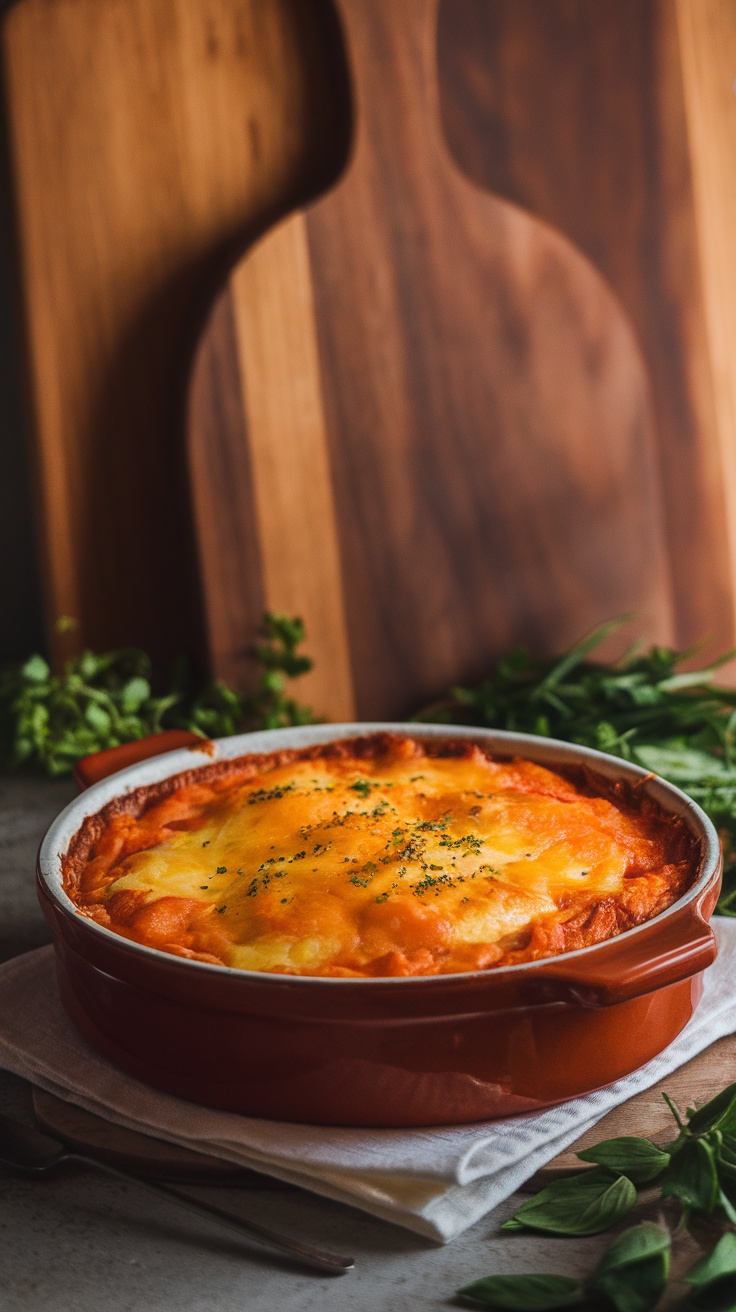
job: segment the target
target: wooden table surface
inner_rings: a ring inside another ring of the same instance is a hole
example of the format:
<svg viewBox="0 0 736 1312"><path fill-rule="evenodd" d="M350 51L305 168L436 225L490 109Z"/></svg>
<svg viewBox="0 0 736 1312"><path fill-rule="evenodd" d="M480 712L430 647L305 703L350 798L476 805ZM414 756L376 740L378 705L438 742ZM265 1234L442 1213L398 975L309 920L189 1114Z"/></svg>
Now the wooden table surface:
<svg viewBox="0 0 736 1312"><path fill-rule="evenodd" d="M159 1312L319 1312L394 1312L450 1308L455 1289L490 1272L543 1271L581 1275L589 1271L608 1242L607 1236L569 1241L499 1231L500 1224L522 1200L516 1196L444 1248L352 1209L295 1189L198 1188L200 1194L314 1244L355 1255L356 1270L338 1278L310 1274L131 1186L81 1168L66 1168L57 1175L34 1182L0 1171L0 1284L3 1312L132 1312L152 1308ZM36 903L33 875L36 848L47 824L74 793L71 782L0 778L0 960L48 942L49 935ZM0 1111L32 1122L31 1089L23 1080L0 1071ZM719 1081L731 1059L723 1044L699 1068L692 1088L675 1090L681 1099L698 1098L711 1080ZM698 1240L686 1235L678 1239L674 1271L682 1272L699 1256ZM673 1306L678 1290L674 1285L662 1307Z"/></svg>

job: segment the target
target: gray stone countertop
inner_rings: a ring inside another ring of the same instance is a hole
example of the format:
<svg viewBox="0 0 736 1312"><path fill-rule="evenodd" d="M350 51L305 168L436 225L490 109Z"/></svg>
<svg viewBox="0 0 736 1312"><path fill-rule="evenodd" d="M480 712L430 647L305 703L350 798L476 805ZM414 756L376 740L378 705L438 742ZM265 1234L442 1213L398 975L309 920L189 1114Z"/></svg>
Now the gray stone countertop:
<svg viewBox="0 0 736 1312"><path fill-rule="evenodd" d="M453 1307L453 1292L461 1285L492 1272L545 1271L574 1275L588 1272L611 1237L567 1241L520 1234L500 1235L498 1226L521 1200L511 1200L446 1247L438 1247L406 1231L339 1204L296 1189L205 1189L191 1191L313 1244L356 1257L356 1269L346 1276L330 1277L310 1273L138 1187L81 1167L70 1166L39 1180L27 1180L0 1169L0 1307L3 1312L243 1312L415 1312ZM0 777L0 960L48 942L50 937L36 901L34 874L36 849L48 823L75 793L71 782ZM0 1111L32 1122L30 1087L24 1081L0 1071Z"/></svg>

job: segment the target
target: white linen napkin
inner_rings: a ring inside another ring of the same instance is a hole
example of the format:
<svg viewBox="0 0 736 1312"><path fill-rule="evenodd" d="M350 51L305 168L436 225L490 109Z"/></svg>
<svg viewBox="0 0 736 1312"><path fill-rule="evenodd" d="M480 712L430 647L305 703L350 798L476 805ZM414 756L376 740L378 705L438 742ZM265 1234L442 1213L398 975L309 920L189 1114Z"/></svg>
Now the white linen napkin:
<svg viewBox="0 0 736 1312"><path fill-rule="evenodd" d="M56 1095L116 1123L257 1170L352 1205L440 1242L447 1242L485 1215L615 1106L657 1082L723 1036L736 1030L736 922L717 917L713 922L719 941L719 958L707 972L703 999L688 1026L663 1053L635 1073L597 1092L537 1114L481 1124L412 1130L369 1130L317 1127L255 1119L209 1109L156 1091L123 1073L94 1051L77 1032L64 1012L56 988L52 948L43 948L0 965L0 1065Z"/></svg>

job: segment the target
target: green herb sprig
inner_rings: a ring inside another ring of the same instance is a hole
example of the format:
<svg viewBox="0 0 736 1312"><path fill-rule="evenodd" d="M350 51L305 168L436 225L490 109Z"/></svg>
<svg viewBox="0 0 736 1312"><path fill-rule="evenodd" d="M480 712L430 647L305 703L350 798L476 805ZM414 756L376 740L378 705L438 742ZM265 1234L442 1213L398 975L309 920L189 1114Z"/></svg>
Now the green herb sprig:
<svg viewBox="0 0 736 1312"><path fill-rule="evenodd" d="M657 1183L662 1199L675 1198L680 1205L685 1223L694 1214L711 1215L720 1210L728 1222L736 1225L736 1084L731 1084L701 1108L688 1110L684 1119L667 1096L663 1095L676 1121L677 1137L662 1149L643 1137L629 1136L603 1141L577 1154L580 1159L594 1164L594 1169L553 1182L524 1203L501 1228L506 1229L526 1229L563 1236L587 1236L605 1231L622 1219L636 1203L639 1188Z"/></svg>
<svg viewBox="0 0 736 1312"><path fill-rule="evenodd" d="M691 1291L685 1307L691 1312L731 1312L736 1305L736 1235L728 1231L720 1239L712 1252L693 1266L683 1279Z"/></svg>
<svg viewBox="0 0 736 1312"><path fill-rule="evenodd" d="M628 615L601 625L562 656L537 659L521 648L503 657L485 679L471 687L453 687L445 698L415 715L419 721L477 724L559 738L626 758L676 784L701 805L719 830L724 845L725 874L718 912L736 916L736 690L716 684L716 670L735 655L733 650L698 671L682 671L681 666L695 654L657 646L644 653L634 648L614 664L595 663L589 657L602 642L632 618Z"/></svg>
<svg viewBox="0 0 736 1312"><path fill-rule="evenodd" d="M655 1307L666 1286L670 1268L672 1243L670 1234L664 1226L649 1221L622 1231L611 1243L590 1275L582 1280L555 1274L522 1274L486 1276L457 1290L458 1301L469 1307L493 1309L497 1312L552 1312L556 1309L570 1308L585 1312L648 1312ZM712 1252L694 1264L683 1278L690 1291L681 1312L732 1312L736 1304L736 1235L728 1231L719 1239Z"/></svg>
<svg viewBox="0 0 736 1312"><path fill-rule="evenodd" d="M736 1082L701 1107L687 1109L684 1118L667 1095L663 1095L676 1123L677 1136L663 1148L642 1137L628 1136L603 1141L576 1154L594 1167L589 1171L554 1182L527 1200L501 1228L505 1230L523 1229L564 1237L593 1235L611 1228L625 1217L637 1201L639 1188L658 1184L661 1200L676 1199L685 1225L695 1216L719 1216L720 1221L736 1226ZM611 1243L591 1274L584 1281L553 1274L491 1275L458 1289L458 1299L467 1306L495 1309L499 1312L546 1312L567 1307L585 1312L650 1312L665 1288L670 1266L671 1238L666 1226L646 1221L622 1231ZM733 1312L736 1307L736 1234L729 1230L720 1237L712 1252L693 1266L684 1278L690 1290L682 1312Z"/></svg>
<svg viewBox="0 0 736 1312"><path fill-rule="evenodd" d="M503 1226L503 1230L528 1229L560 1236L577 1237L594 1235L609 1229L626 1215L637 1202L637 1190L631 1178L622 1172L601 1168L557 1180L543 1189L522 1205Z"/></svg>
<svg viewBox="0 0 736 1312"><path fill-rule="evenodd" d="M461 1302L470 1307L495 1309L499 1312L550 1312L554 1309L571 1308L601 1312L647 1312L654 1307L666 1285L670 1266L671 1236L664 1226L646 1221L619 1234L608 1247L591 1275L582 1281L560 1275L494 1275L483 1278L461 1288L456 1293Z"/></svg>
<svg viewBox="0 0 736 1312"><path fill-rule="evenodd" d="M313 667L311 659L297 651L305 636L302 620L269 613L263 618L263 640L254 650L253 657L262 667L255 693L243 697L217 680L197 681L186 659L176 662L167 690L154 694L150 659L140 649L128 648L97 654L87 651L67 663L62 674L53 675L46 660L36 653L23 663L6 666L0 673L0 759L7 770L25 766L40 768L52 775L68 774L78 760L88 754L142 738L168 728L183 728L206 737L226 736L247 729L264 729L312 722L312 712L287 695L287 681L298 677Z"/></svg>

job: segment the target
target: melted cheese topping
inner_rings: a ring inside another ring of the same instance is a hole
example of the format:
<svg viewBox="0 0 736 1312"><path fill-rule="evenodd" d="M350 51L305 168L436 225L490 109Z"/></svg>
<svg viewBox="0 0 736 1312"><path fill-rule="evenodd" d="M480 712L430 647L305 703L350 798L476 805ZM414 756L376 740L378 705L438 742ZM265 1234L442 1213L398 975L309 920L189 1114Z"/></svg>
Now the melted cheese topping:
<svg viewBox="0 0 736 1312"><path fill-rule="evenodd" d="M244 779L207 786L188 784L136 816L113 815L80 875L67 882L81 910L129 937L174 953L249 970L310 975L399 975L456 972L544 956L600 940L656 913L678 896L690 878L687 861L671 862L663 816L645 816L583 792L557 774L528 761L496 762L469 745L462 756L425 756L421 743L395 738L391 750L372 757L298 759Z"/></svg>

